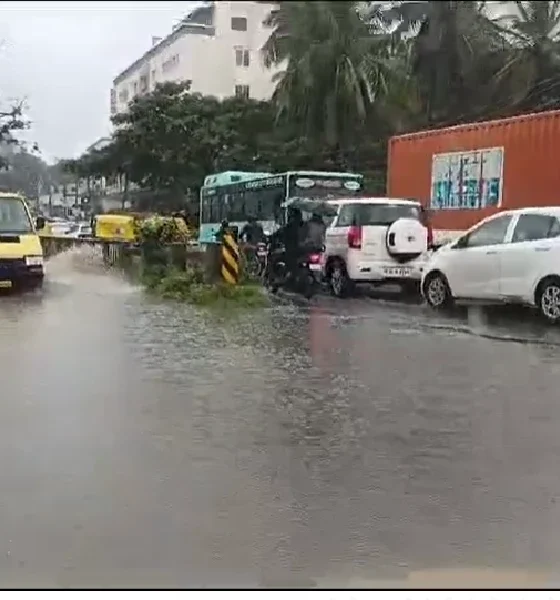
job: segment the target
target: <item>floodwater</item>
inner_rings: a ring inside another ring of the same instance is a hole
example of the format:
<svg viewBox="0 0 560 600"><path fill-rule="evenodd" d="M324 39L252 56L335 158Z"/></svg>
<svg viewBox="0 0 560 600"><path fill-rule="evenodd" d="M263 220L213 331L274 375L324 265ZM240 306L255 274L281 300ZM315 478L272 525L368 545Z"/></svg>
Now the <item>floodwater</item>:
<svg viewBox="0 0 560 600"><path fill-rule="evenodd" d="M399 581L430 570L482 569L548 573L537 580L549 584L560 562L560 539L555 528L560 519L560 402L560 334L537 326L527 317L489 325L478 317L441 318L421 307L361 298L344 302L320 298L303 308L287 302L259 313L215 316L173 303L158 303L118 276L103 272L95 255L76 251L51 260L45 290L35 295L0 298L0 470L3 480L0 502L0 580L4 586L180 586L184 587L374 585L382 581Z"/></svg>

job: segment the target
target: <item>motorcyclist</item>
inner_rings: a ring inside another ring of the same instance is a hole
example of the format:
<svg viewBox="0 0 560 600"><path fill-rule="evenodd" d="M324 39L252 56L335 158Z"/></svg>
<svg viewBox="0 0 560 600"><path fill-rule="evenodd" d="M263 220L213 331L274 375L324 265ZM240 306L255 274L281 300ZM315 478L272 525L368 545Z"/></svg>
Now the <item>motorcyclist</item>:
<svg viewBox="0 0 560 600"><path fill-rule="evenodd" d="M288 216L283 235L284 239L286 268L290 278L296 274L297 264L302 235L303 217L300 209L294 207L288 211Z"/></svg>
<svg viewBox="0 0 560 600"><path fill-rule="evenodd" d="M229 228L229 224L226 218L225 220L222 220L220 228L214 235L217 242L222 243L223 238L226 233L228 232Z"/></svg>
<svg viewBox="0 0 560 600"><path fill-rule="evenodd" d="M272 249L276 249L280 245L284 245L284 251L282 256L273 250L273 262L284 259L286 266L286 270L291 274L295 274L301 238L301 232L303 223L302 212L296 207L290 206L287 211L287 221L285 225L281 227L272 235L270 240Z"/></svg>
<svg viewBox="0 0 560 600"><path fill-rule="evenodd" d="M248 216L246 225L243 228L240 235L240 241L247 243L244 250L247 268L252 269L254 274L260 273L260 268L257 255L257 244L265 241L264 229L255 216Z"/></svg>
<svg viewBox="0 0 560 600"><path fill-rule="evenodd" d="M326 227L322 216L318 213L313 213L311 217L305 225L303 234L302 247L303 252L316 252L321 251L325 243Z"/></svg>
<svg viewBox="0 0 560 600"><path fill-rule="evenodd" d="M260 224L255 216L249 216L247 220L247 224L243 228L240 236L241 240L246 242L249 246L255 246L264 240L264 231L262 225Z"/></svg>

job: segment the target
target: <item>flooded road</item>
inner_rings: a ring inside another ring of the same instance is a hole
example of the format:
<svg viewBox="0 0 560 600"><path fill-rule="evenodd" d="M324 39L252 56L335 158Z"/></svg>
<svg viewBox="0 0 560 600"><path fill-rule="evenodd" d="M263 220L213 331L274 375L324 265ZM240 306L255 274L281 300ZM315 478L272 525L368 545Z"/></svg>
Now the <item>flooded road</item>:
<svg viewBox="0 0 560 600"><path fill-rule="evenodd" d="M254 314L214 319L187 306L157 303L126 282L99 270L96 260L70 253L49 263L49 284L40 296L0 298L0 424L0 465L3 481L0 503L0 575L4 586L340 586L404 578L419 570L488 567L556 570L560 562L560 539L555 528L560 518L560 401L560 333L541 329L527 319L488 326L476 318L448 319L427 313L424 308L363 299L342 302L324 298L305 308L287 304Z"/></svg>

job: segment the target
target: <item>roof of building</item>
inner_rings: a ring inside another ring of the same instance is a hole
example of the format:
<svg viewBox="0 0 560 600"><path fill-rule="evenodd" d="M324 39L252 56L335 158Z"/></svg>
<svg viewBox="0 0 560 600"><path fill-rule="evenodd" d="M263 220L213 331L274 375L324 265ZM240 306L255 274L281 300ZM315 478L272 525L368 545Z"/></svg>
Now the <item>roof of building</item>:
<svg viewBox="0 0 560 600"><path fill-rule="evenodd" d="M113 85L117 85L135 71L150 58L156 55L185 34L197 34L211 36L215 35L215 27L212 25L214 12L214 1L207 5L196 8L189 14L174 28L172 32L152 47L116 77L113 81Z"/></svg>
<svg viewBox="0 0 560 600"><path fill-rule="evenodd" d="M112 140L112 138L107 136L103 136L87 147L86 152L90 152L97 149L100 149L110 144Z"/></svg>

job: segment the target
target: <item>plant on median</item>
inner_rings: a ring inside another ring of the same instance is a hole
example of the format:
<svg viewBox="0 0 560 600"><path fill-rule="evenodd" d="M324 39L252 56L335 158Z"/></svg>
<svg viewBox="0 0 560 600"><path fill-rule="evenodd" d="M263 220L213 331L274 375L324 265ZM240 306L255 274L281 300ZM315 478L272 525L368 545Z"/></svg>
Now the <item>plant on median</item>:
<svg viewBox="0 0 560 600"><path fill-rule="evenodd" d="M144 243L149 243L159 245L163 245L175 243L181 243L186 244L188 240L189 234L188 230L180 229L175 218L169 217L154 216L141 222L139 229L140 241Z"/></svg>
<svg viewBox="0 0 560 600"><path fill-rule="evenodd" d="M206 279L204 270L200 267L188 267L185 271L159 266L154 266L144 270L142 281L148 291L165 299L187 302L199 306L230 309L235 308L259 308L268 306L269 302L261 286L253 284L242 284L234 286L223 283L209 283Z"/></svg>

